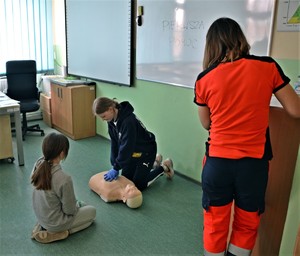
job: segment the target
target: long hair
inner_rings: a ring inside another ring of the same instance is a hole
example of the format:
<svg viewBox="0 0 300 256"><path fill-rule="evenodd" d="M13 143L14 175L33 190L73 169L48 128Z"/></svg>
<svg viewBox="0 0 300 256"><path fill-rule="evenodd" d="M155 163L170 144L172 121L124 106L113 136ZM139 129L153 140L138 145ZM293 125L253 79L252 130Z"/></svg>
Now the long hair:
<svg viewBox="0 0 300 256"><path fill-rule="evenodd" d="M49 133L44 139L42 145L43 156L43 160L36 165L31 178L31 182L37 190L51 190L51 178L52 180L51 168L53 164L53 160L59 156L63 151L64 155L64 158L66 158L68 154L69 148L69 142L66 136L61 134L53 133Z"/></svg>
<svg viewBox="0 0 300 256"><path fill-rule="evenodd" d="M249 54L250 47L244 34L241 28L237 22L229 18L224 17L218 19L213 22L208 31L206 37L206 43L204 53L203 64L203 68L205 69L215 64L217 64L223 61L232 61L238 58Z"/></svg>
<svg viewBox="0 0 300 256"><path fill-rule="evenodd" d="M113 99L112 99L105 97L98 97L100 98L96 98L93 103L92 110L94 114L94 115L98 115L103 113L107 111L110 107L117 108L119 107L119 103Z"/></svg>

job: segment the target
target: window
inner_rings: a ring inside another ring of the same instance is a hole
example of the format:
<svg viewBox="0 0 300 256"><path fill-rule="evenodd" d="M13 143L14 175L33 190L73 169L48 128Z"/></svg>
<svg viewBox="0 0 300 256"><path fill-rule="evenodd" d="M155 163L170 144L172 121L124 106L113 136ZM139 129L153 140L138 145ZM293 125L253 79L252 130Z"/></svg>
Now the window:
<svg viewBox="0 0 300 256"><path fill-rule="evenodd" d="M45 72L54 69L53 52L52 27L52 0L0 0L0 74L4 75L6 71L6 63L8 60L27 59L31 59L36 60L38 72Z"/></svg>

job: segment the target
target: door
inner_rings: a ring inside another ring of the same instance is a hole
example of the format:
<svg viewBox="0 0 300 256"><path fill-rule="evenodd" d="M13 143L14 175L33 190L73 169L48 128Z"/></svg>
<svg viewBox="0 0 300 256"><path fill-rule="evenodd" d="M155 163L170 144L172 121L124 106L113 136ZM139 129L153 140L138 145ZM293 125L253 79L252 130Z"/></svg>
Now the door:
<svg viewBox="0 0 300 256"><path fill-rule="evenodd" d="M54 84L51 84L51 102L52 116L52 120L53 126L63 130L67 132L68 133L72 134L73 131L72 126L72 112L71 105L72 107L71 97L71 93L69 88Z"/></svg>

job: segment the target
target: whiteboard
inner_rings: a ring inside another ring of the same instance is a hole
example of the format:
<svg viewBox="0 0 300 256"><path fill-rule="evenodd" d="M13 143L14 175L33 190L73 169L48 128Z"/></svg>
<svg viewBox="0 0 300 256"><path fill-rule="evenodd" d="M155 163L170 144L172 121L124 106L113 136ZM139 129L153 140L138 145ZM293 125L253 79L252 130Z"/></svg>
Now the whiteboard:
<svg viewBox="0 0 300 256"><path fill-rule="evenodd" d="M257 55L269 55L270 44L275 4L275 0L138 0L138 7L143 6L142 24L137 26L136 78L139 79L193 88L198 74L202 71L202 63L204 52L206 34L212 22L221 17L228 17L237 21L244 32L251 47L250 53Z"/></svg>
<svg viewBox="0 0 300 256"><path fill-rule="evenodd" d="M66 23L67 57L67 74L72 75L110 82L122 85L131 85L131 32L132 28L131 15L131 0L66 0Z"/></svg>

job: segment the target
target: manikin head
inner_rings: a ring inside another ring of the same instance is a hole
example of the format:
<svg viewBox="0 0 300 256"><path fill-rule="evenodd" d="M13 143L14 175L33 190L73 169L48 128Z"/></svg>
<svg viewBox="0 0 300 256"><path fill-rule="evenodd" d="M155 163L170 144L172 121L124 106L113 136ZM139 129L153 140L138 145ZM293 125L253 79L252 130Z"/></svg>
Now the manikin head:
<svg viewBox="0 0 300 256"><path fill-rule="evenodd" d="M141 206L143 200L141 191L137 189L137 187L131 184L127 184L123 192L122 197L122 201L130 208L137 208Z"/></svg>

